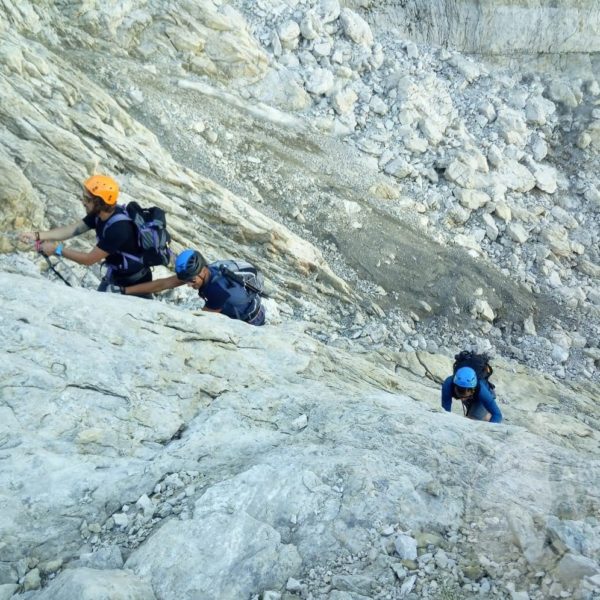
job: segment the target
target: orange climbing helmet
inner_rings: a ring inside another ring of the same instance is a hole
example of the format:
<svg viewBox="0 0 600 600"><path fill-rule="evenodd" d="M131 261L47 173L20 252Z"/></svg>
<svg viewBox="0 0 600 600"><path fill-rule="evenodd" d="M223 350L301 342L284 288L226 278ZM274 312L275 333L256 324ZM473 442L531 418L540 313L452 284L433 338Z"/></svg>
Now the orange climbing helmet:
<svg viewBox="0 0 600 600"><path fill-rule="evenodd" d="M114 205L116 204L119 192L119 187L116 181L111 177L104 175L93 175L84 182L84 188L92 195L100 198L108 205Z"/></svg>

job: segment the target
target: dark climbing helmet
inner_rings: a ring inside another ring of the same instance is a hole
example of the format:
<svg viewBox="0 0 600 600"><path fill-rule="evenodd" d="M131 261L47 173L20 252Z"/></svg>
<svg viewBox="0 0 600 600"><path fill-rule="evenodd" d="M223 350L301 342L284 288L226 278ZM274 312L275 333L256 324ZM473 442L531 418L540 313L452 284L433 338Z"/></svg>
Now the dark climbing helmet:
<svg viewBox="0 0 600 600"><path fill-rule="evenodd" d="M477 384L477 376L474 370L470 367L465 366L458 369L454 377L453 381L454 385L460 388L467 390L476 388Z"/></svg>
<svg viewBox="0 0 600 600"><path fill-rule="evenodd" d="M175 264L176 275L180 280L187 281L191 280L200 273L201 269L207 265L207 263L203 256L197 251L187 249L180 253L177 258Z"/></svg>

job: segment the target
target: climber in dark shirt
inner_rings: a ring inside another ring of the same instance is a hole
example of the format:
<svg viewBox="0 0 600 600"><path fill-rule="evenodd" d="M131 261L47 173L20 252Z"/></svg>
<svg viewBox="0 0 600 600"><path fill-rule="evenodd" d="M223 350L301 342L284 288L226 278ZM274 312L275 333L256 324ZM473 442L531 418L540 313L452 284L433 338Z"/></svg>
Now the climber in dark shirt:
<svg viewBox="0 0 600 600"><path fill-rule="evenodd" d="M125 286L152 281L152 271L143 264L138 243L137 231L131 219L125 216L125 208L117 205L119 190L117 182L110 177L103 175L95 175L84 181L82 201L87 214L84 218L69 225L47 231L26 233L21 237L25 241L36 241L39 250L48 256L53 254L67 258L83 265L93 265L103 260L107 267L107 271L98 288L99 291L105 291L109 285ZM96 229L96 246L88 253L65 247L62 241L77 236L91 229Z"/></svg>

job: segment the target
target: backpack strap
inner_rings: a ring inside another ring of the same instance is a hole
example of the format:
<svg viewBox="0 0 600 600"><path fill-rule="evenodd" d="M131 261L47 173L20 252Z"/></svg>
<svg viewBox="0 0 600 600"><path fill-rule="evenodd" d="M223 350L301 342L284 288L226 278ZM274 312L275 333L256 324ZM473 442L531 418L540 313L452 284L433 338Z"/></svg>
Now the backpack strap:
<svg viewBox="0 0 600 600"><path fill-rule="evenodd" d="M117 208L122 210L112 215L106 222L104 226L103 235L109 227L118 222L127 221L133 222L133 219L128 214L125 206L119 205ZM129 253L116 251L115 254L119 254L122 258L121 270L127 270L129 264L128 259L135 262L143 264L144 263L143 258ZM111 265L107 274L110 277L113 271L118 269ZM97 242L99 239L97 235Z"/></svg>

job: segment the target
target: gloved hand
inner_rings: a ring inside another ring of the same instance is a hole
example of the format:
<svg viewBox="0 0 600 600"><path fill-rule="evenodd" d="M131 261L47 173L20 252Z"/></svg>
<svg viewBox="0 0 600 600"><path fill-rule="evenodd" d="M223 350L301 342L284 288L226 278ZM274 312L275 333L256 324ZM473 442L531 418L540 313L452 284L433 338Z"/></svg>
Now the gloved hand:
<svg viewBox="0 0 600 600"><path fill-rule="evenodd" d="M109 284L106 289L106 292L111 293L124 294L124 288L113 284Z"/></svg>

